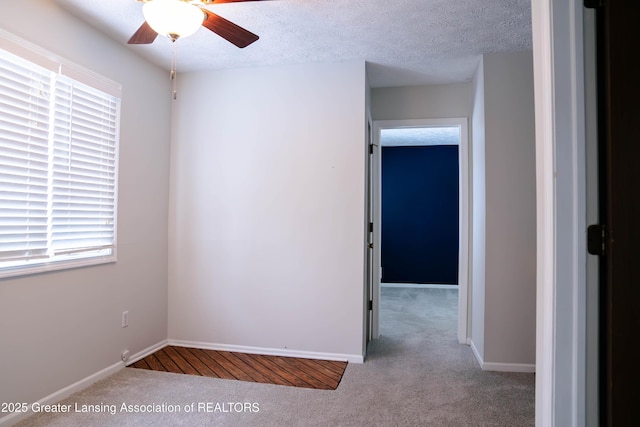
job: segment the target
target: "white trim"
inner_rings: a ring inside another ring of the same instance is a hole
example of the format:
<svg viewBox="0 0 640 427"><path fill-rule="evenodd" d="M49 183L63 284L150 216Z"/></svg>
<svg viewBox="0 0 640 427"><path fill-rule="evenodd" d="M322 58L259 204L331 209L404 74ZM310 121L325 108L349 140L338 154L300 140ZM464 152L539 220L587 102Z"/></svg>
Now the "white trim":
<svg viewBox="0 0 640 427"><path fill-rule="evenodd" d="M484 362L483 359L474 343L470 338L469 340L469 344L474 355L480 366L481 368Z"/></svg>
<svg viewBox="0 0 640 427"><path fill-rule="evenodd" d="M535 91L536 139L537 231L537 310L536 357L537 363L536 388L536 426L579 426L585 424L585 287L586 261L585 223L586 213L585 164L584 53L583 8L580 4L550 0L532 2L532 17Z"/></svg>
<svg viewBox="0 0 640 427"><path fill-rule="evenodd" d="M380 283L380 287L397 288L411 288L434 289L452 289L459 290L459 285L437 284L425 284L403 283Z"/></svg>
<svg viewBox="0 0 640 427"><path fill-rule="evenodd" d="M531 373L535 373L535 364L526 364L504 363L500 363L484 362L481 368L485 371L508 372Z"/></svg>
<svg viewBox="0 0 640 427"><path fill-rule="evenodd" d="M458 284L459 288L458 297L458 340L460 344L466 344L470 337L470 308L469 297L471 290L469 289L470 261L471 207L472 192L471 181L470 151L468 123L468 118L460 119L460 122L459 171L459 243Z"/></svg>
<svg viewBox="0 0 640 427"><path fill-rule="evenodd" d="M179 340L168 339L168 345L201 349L256 354L313 359L339 361L346 361L352 363L363 363L364 359L363 355L314 352L284 349L236 345Z"/></svg>
<svg viewBox="0 0 640 427"><path fill-rule="evenodd" d="M373 170L370 176L373 195L373 213L374 223L373 240L374 246L372 259L374 264L372 269L374 273L371 290L371 302L372 306L371 315L371 337L375 339L379 338L380 300L380 283L382 278L381 255L381 174L381 148L379 139L380 134L374 121L373 124L371 137L373 146Z"/></svg>
<svg viewBox="0 0 640 427"><path fill-rule="evenodd" d="M118 362L93 374L70 385L43 398L36 402L41 405L53 404L65 399L74 393L83 390L96 382L105 378L119 371L125 367L124 362ZM34 413L30 411L25 413L13 413L0 419L0 427L10 426L27 417L34 415ZM29 406L30 408L33 403L30 403Z"/></svg>
<svg viewBox="0 0 640 427"><path fill-rule="evenodd" d="M373 122L374 126L373 136L375 145L380 146L381 130L393 128L459 126L460 130L459 159L459 225L458 300L458 340L460 344L467 344L469 337L469 310L469 263L470 203L471 197L469 157L468 117L456 118L417 119L407 120L378 120ZM374 296L378 297L373 299L374 321L374 331L378 331L379 327L375 316L379 309L379 300L380 284L374 281ZM380 244L374 248L380 260ZM378 176L377 190L380 191L380 176ZM381 218L379 210L376 217Z"/></svg>
<svg viewBox="0 0 640 427"><path fill-rule="evenodd" d="M22 277L49 272L74 269L105 264L111 264L117 262L116 249L114 245L111 254L102 256L94 256L75 259L62 259L53 261L38 263L36 259L34 265L22 265L14 267L4 267L0 269L0 279L15 277Z"/></svg>
<svg viewBox="0 0 640 427"><path fill-rule="evenodd" d="M536 364L503 363L485 362L481 356L473 341L469 340L468 344L469 344L475 357L479 364L481 369L484 371L511 372L534 373L536 372Z"/></svg>
<svg viewBox="0 0 640 427"><path fill-rule="evenodd" d="M375 183L374 177L376 173L376 164L379 153L377 147L374 146L373 131L373 125L367 102L366 138L365 159L366 181L365 226L364 235L366 236L364 249L365 253L365 270L364 275L366 279L364 285L363 318L363 346L362 355L366 358L368 345L371 339L378 336L378 331L373 330L373 324L378 322L372 318L378 313L371 310L369 306L373 304L374 294L373 296L374 281L379 281L378 270L379 263L376 259L376 251L370 248L370 243L377 247L376 239L378 236L378 231L376 225L380 220L374 216L377 214L376 203L376 194L374 188L372 187ZM374 228L370 230L370 224L374 224Z"/></svg>
<svg viewBox="0 0 640 427"><path fill-rule="evenodd" d="M555 226L555 199L554 184L555 162L553 150L554 140L554 98L553 59L552 0L532 1L532 33L534 65L535 115L536 145L536 178L537 258L536 334L536 381L535 422L537 427L553 426L555 407L554 379L555 331Z"/></svg>
<svg viewBox="0 0 640 427"><path fill-rule="evenodd" d="M125 362L127 367L138 361L154 353L164 347L168 345L168 340L165 339L156 344L150 346L133 355Z"/></svg>

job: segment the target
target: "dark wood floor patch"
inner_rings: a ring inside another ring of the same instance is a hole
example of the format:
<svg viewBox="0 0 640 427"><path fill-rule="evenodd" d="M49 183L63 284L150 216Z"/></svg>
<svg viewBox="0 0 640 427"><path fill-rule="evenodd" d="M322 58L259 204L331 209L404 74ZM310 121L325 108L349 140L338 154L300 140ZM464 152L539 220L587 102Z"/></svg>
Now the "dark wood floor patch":
<svg viewBox="0 0 640 427"><path fill-rule="evenodd" d="M339 384L348 362L331 361L277 356L269 356L243 353L209 350L172 346L167 346L129 366L134 368L236 380L318 389L335 390Z"/></svg>

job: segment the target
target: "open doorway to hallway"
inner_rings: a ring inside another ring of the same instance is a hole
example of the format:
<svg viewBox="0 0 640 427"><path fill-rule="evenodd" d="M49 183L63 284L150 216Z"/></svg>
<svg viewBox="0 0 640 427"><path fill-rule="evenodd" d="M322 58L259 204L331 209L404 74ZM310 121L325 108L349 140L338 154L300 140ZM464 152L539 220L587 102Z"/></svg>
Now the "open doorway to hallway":
<svg viewBox="0 0 640 427"><path fill-rule="evenodd" d="M376 230L379 243L374 250L374 261L380 268L380 274L373 278L373 335L378 336L380 318L376 315L380 305L381 287L434 288L451 288L458 296L458 342L467 344L468 295L468 262L469 204L467 119L457 119L379 121L374 123L374 157L377 163L371 175L374 201L378 220Z"/></svg>

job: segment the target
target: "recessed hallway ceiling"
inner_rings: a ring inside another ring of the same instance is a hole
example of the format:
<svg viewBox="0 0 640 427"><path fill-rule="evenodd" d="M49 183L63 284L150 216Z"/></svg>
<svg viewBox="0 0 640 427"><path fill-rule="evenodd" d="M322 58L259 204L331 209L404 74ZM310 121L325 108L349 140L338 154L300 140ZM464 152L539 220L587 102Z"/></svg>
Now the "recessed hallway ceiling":
<svg viewBox="0 0 640 427"><path fill-rule="evenodd" d="M380 142L381 146L422 146L445 145L460 145L460 129L456 126L440 126L428 127L423 127L396 128L388 129L382 129Z"/></svg>
<svg viewBox="0 0 640 427"><path fill-rule="evenodd" d="M452 83L470 80L482 53L526 50L531 48L531 25L530 0L272 0L210 5L208 9L260 36L260 40L241 50L209 31L201 31L177 42L179 72L228 68L256 67L289 64L336 62L363 60L368 61L368 74L372 87ZM140 2L133 0L54 0L59 5L124 45L143 21ZM170 67L170 40L158 38L154 44L128 47L162 67Z"/></svg>

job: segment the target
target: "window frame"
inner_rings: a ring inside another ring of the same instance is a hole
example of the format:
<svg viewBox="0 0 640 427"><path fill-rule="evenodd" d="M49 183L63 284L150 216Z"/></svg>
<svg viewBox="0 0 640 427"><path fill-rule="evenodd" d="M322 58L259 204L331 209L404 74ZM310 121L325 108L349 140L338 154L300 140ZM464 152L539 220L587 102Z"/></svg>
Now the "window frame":
<svg viewBox="0 0 640 427"><path fill-rule="evenodd" d="M117 258L119 171L119 158L121 118L122 85L113 81L12 34L0 29L0 49L8 52L45 69L112 96L116 98L115 115L115 126L114 159L113 172L114 176L113 193L113 242L109 253L99 253L100 251L90 251L81 253L63 254L50 258L35 259L16 265L5 265L9 263L0 261L0 279L4 278L22 276L110 263L115 263Z"/></svg>

